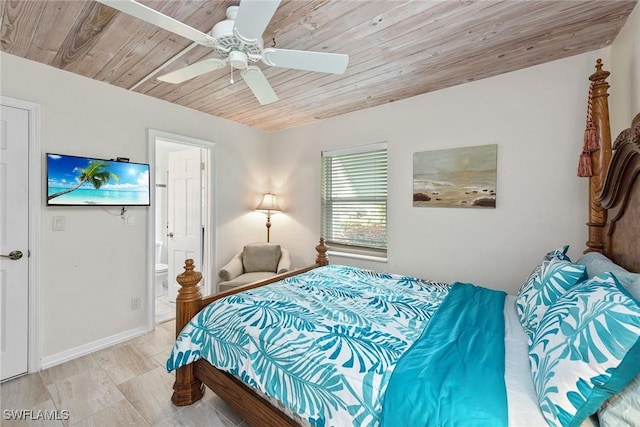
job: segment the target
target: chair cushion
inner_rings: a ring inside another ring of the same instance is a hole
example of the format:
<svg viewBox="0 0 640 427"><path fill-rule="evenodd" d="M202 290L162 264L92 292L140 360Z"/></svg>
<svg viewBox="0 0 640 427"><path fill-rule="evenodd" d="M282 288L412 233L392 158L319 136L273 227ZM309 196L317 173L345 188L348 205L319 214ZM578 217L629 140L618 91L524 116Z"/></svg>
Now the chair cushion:
<svg viewBox="0 0 640 427"><path fill-rule="evenodd" d="M277 244L263 243L247 244L243 250L242 260L245 273L256 272L277 272L278 262L281 256L281 246Z"/></svg>

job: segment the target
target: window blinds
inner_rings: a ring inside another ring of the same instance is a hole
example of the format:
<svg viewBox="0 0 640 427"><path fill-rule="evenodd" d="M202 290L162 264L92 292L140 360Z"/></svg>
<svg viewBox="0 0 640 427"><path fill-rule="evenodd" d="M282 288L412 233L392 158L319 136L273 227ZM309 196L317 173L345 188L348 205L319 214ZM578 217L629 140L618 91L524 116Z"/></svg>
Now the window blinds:
<svg viewBox="0 0 640 427"><path fill-rule="evenodd" d="M386 249L387 179L387 155L386 142L349 149L322 152L321 193L321 232L327 242L337 244L377 249Z"/></svg>

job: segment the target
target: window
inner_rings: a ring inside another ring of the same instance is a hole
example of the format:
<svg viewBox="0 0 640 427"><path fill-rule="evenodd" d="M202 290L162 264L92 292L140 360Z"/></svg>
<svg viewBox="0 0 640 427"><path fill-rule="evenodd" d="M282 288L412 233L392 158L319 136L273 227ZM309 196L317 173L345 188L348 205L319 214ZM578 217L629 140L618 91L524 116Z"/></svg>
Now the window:
<svg viewBox="0 0 640 427"><path fill-rule="evenodd" d="M328 243L340 246L344 245L354 249L360 248L371 249L377 252L386 252L387 178L387 151L386 142L339 150L326 151L322 153L321 187L321 229L322 235Z"/></svg>

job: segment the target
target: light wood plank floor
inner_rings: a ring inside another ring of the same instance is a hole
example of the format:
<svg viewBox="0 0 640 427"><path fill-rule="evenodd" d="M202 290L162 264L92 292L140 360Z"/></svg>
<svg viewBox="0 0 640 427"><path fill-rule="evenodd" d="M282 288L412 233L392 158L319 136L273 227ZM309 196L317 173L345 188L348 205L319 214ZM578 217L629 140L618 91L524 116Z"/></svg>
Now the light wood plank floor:
<svg viewBox="0 0 640 427"><path fill-rule="evenodd" d="M104 427L121 426L199 426L246 427L239 417L231 411L217 395L206 389L204 399L188 407L176 407L170 401L174 375L166 372L165 363L173 343L175 325L174 320L157 325L154 332L51 368L0 384L0 405L2 410L0 426L87 426ZM11 420L10 412L16 410L32 411L27 420ZM55 412L62 418L69 418L64 420L44 420L42 414L50 414Z"/></svg>

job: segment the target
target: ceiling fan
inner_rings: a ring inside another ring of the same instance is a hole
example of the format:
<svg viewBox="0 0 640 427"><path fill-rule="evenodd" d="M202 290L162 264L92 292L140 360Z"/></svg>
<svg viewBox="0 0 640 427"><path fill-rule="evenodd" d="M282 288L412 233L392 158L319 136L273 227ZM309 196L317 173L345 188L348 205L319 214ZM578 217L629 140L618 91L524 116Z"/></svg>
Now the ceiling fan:
<svg viewBox="0 0 640 427"><path fill-rule="evenodd" d="M267 65L302 70L338 74L344 74L349 60L348 55L340 54L286 49L264 48L262 35L282 0L241 0L239 6L230 6L227 10L227 19L216 24L208 34L198 30L133 0L96 0L99 2L127 14L213 49L219 57L206 59L158 77L161 81L177 84L206 73L220 69L229 64L231 68L241 70L241 76L260 103L264 105L277 101L278 97L259 67L251 64L261 60Z"/></svg>

